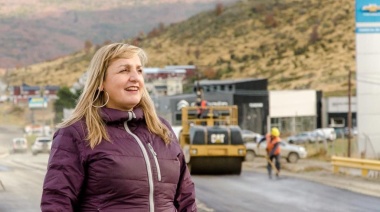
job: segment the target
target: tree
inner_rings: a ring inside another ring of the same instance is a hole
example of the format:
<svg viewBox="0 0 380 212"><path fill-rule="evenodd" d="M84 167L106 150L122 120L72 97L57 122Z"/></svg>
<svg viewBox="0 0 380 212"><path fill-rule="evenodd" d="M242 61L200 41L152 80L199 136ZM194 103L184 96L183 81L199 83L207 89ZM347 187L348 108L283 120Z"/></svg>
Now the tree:
<svg viewBox="0 0 380 212"><path fill-rule="evenodd" d="M312 44L313 44L319 41L320 39L320 37L318 31L318 27L320 26L316 25L315 25L312 30L311 34L310 35L309 43Z"/></svg>
<svg viewBox="0 0 380 212"><path fill-rule="evenodd" d="M216 16L222 15L220 14L224 11L224 7L222 3L217 3L215 9Z"/></svg>
<svg viewBox="0 0 380 212"><path fill-rule="evenodd" d="M88 53L90 49L91 49L93 45L91 41L90 40L86 40L84 44L84 50Z"/></svg>
<svg viewBox="0 0 380 212"><path fill-rule="evenodd" d="M54 110L56 115L55 118L55 122L59 122L62 120L63 116L63 110L64 108L69 109L74 108L76 104L76 101L79 97L81 92L79 91L78 93L78 91L74 93L70 91L71 90L67 87L63 87L59 89L57 93L58 98L54 103Z"/></svg>

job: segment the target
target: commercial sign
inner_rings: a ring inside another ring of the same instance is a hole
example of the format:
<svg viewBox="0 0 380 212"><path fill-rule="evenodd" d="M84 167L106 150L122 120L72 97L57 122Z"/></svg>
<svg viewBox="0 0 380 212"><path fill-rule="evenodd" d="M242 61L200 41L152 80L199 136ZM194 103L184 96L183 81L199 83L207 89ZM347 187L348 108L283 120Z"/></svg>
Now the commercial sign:
<svg viewBox="0 0 380 212"><path fill-rule="evenodd" d="M29 108L47 108L48 102L47 98L45 97L30 97L28 100L28 104Z"/></svg>
<svg viewBox="0 0 380 212"><path fill-rule="evenodd" d="M375 154L380 154L380 143L375 141L380 141L380 135L378 132L378 127L380 124L380 107L378 106L380 103L380 93L378 92L380 88L380 65L379 61L380 55L380 0L356 0L356 66L356 80L357 88L356 92L357 102L357 122L359 135L358 138L359 152L365 151L365 145L367 141L372 141L372 145L374 149Z"/></svg>
<svg viewBox="0 0 380 212"><path fill-rule="evenodd" d="M380 1L378 0L357 0L356 3L356 33L380 33L380 24L379 26L380 18Z"/></svg>

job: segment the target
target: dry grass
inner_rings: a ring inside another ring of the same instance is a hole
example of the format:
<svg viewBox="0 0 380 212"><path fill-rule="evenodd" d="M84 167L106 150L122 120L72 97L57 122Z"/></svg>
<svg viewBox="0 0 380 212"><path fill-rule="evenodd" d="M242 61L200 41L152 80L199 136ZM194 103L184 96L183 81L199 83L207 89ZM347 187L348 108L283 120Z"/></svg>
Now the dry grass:
<svg viewBox="0 0 380 212"><path fill-rule="evenodd" d="M13 125L23 127L25 126L27 118L26 119L27 112L26 114L26 109L22 107L16 106L10 103L0 103L1 104L0 109L0 125Z"/></svg>
<svg viewBox="0 0 380 212"><path fill-rule="evenodd" d="M277 3L270 1L244 1L227 8L221 15L216 15L214 10L207 13L202 13L187 20L156 32L154 35L142 36L127 41L141 46L148 52L150 59L149 66L156 67L171 65L196 64L202 72L211 68L216 71L213 77L210 73L202 73L209 78L244 78L249 77L262 78L269 78L269 89L315 89L324 91L325 96L346 94L348 69L355 71L354 1L338 0L284 0ZM42 64L38 64L14 71L6 77L10 84L17 84L23 81L30 84L72 85L85 70L94 51L87 53L79 52L64 58ZM352 78L354 83L355 74Z"/></svg>

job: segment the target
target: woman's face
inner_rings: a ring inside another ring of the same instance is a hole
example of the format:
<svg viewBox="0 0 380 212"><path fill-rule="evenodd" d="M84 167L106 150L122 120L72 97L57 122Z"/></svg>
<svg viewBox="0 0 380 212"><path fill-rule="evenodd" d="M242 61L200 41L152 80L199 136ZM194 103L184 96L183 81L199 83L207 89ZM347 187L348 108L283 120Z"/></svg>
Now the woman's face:
<svg viewBox="0 0 380 212"><path fill-rule="evenodd" d="M125 111L131 110L141 101L144 85L143 72L141 62L138 56L136 55L131 58L127 59L118 59L112 62L106 71L106 75L105 79L103 83L104 91L108 92L109 96L109 101L106 106L109 108L117 109Z"/></svg>

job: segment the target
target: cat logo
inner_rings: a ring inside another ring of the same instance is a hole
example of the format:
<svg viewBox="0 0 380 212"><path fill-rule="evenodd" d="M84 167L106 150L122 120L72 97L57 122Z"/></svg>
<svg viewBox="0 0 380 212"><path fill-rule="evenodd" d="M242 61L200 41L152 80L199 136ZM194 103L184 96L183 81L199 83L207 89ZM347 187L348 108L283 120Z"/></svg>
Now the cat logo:
<svg viewBox="0 0 380 212"><path fill-rule="evenodd" d="M375 4L368 4L370 5L366 5L362 7L362 10L365 11L372 13L376 13L376 12L380 11L380 6L379 6Z"/></svg>
<svg viewBox="0 0 380 212"><path fill-rule="evenodd" d="M225 134L211 134L211 143L224 143Z"/></svg>

